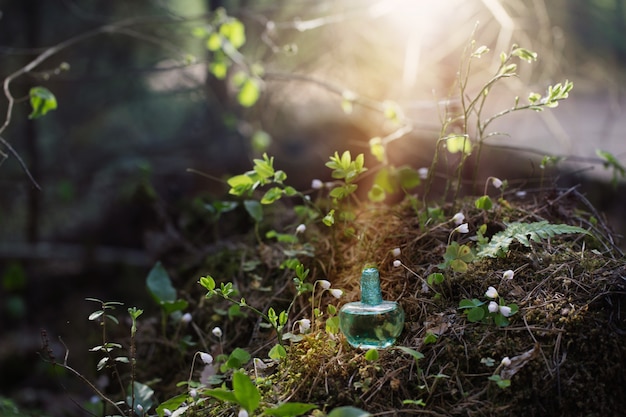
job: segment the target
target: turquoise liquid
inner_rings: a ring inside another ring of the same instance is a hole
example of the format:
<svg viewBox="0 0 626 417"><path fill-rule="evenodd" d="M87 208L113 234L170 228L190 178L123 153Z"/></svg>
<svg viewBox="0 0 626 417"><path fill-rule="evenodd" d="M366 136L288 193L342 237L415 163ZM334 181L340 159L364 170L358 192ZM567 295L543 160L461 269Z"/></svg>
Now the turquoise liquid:
<svg viewBox="0 0 626 417"><path fill-rule="evenodd" d="M402 332L404 323L404 312L400 304L390 301L382 301L380 304L373 305L357 302L348 303L342 307L339 314L340 320L340 328L346 337L348 342L354 347L365 349L381 349L391 346Z"/></svg>

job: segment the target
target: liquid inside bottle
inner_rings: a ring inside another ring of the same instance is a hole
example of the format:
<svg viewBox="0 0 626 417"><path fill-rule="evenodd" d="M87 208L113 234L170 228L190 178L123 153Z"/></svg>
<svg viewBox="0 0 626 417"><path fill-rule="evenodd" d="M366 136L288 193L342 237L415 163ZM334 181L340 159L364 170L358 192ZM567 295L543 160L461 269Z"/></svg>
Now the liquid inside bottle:
<svg viewBox="0 0 626 417"><path fill-rule="evenodd" d="M351 346L366 349L379 349L391 346L402 332L404 324L404 312L400 304L392 301L384 301L381 294L378 270L374 268L367 268L363 270L361 281L361 302L346 303L339 311L340 327Z"/></svg>

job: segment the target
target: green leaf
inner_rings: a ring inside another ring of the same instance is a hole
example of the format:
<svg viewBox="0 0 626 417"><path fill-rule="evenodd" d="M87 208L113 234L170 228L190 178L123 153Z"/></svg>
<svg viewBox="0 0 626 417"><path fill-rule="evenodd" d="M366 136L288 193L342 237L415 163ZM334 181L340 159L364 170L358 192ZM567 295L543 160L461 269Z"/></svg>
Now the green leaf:
<svg viewBox="0 0 626 417"><path fill-rule="evenodd" d="M439 336L431 332L427 332L423 340L423 344L426 345L436 343L437 340Z"/></svg>
<svg viewBox="0 0 626 417"><path fill-rule="evenodd" d="M165 409L172 410L178 409L179 406L187 400L188 396L185 392L185 394L181 394L171 398L161 403L156 409L156 411L159 417L165 417Z"/></svg>
<svg viewBox="0 0 626 417"><path fill-rule="evenodd" d="M214 52L218 50L222 47L222 40L223 40L222 36L218 33L214 32L209 35L209 36L206 42L206 46L208 50Z"/></svg>
<svg viewBox="0 0 626 417"><path fill-rule="evenodd" d="M385 200L386 196L386 194L384 190L381 186L377 184L373 184L372 188L368 191L368 199L373 202L381 202Z"/></svg>
<svg viewBox="0 0 626 417"><path fill-rule="evenodd" d="M237 97L239 104L245 107L250 107L254 105L258 100L260 96L260 84L258 80L254 78L248 78L243 84L238 92Z"/></svg>
<svg viewBox="0 0 626 417"><path fill-rule="evenodd" d="M55 97L53 93L46 88L38 86L31 88L29 92L30 102L32 109L29 119L35 119L44 116L49 111L53 110L57 108L57 102Z"/></svg>
<svg viewBox="0 0 626 417"><path fill-rule="evenodd" d="M339 316L333 316L326 320L325 329L325 331L329 334L338 334L340 329L339 325L340 321Z"/></svg>
<svg viewBox="0 0 626 417"><path fill-rule="evenodd" d="M200 285L204 287L206 289L212 292L215 288L215 280L209 275L206 276L200 278Z"/></svg>
<svg viewBox="0 0 626 417"><path fill-rule="evenodd" d="M238 369L248 362L251 358L250 354L246 351L240 348L235 348L231 353L228 358L226 362L219 368L223 373L229 369Z"/></svg>
<svg viewBox="0 0 626 417"><path fill-rule="evenodd" d="M251 414L258 408L260 402L261 396L256 385L251 380L249 376L241 372L235 372L233 375L233 391L238 403Z"/></svg>
<svg viewBox="0 0 626 417"><path fill-rule="evenodd" d="M467 310L467 314L469 322L477 322L481 321L484 317L485 316L485 312L484 308L480 307L476 307L471 309Z"/></svg>
<svg viewBox="0 0 626 417"><path fill-rule="evenodd" d="M141 405L144 410L149 410L154 404L154 391L149 386L139 382L135 381L133 382L134 394L134 398L135 412L139 415L143 415L142 411L136 408ZM128 405L130 406L132 403L132 398L129 394L126 399Z"/></svg>
<svg viewBox="0 0 626 417"><path fill-rule="evenodd" d="M179 311L185 310L188 306L188 302L184 300L180 299L179 299L175 301L166 301L161 303L161 307L163 308L165 314L169 315L170 314L174 312Z"/></svg>
<svg viewBox="0 0 626 417"><path fill-rule="evenodd" d="M504 389L510 386L511 382L509 379L503 379L498 375L492 375L487 379L494 382L501 388Z"/></svg>
<svg viewBox="0 0 626 417"><path fill-rule="evenodd" d="M263 212L261 204L255 200L244 200L244 206L249 215L258 223L262 222L263 216Z"/></svg>
<svg viewBox="0 0 626 417"><path fill-rule="evenodd" d="M271 416L278 417L292 417L299 416L313 409L318 408L318 406L314 404L303 403L295 402L286 402L270 408L264 410L264 414Z"/></svg>
<svg viewBox="0 0 626 417"><path fill-rule="evenodd" d="M253 159L254 165L254 170L263 180L268 180L274 176L275 172L273 165L274 157L269 157L265 152L263 155L263 159Z"/></svg>
<svg viewBox="0 0 626 417"><path fill-rule="evenodd" d="M249 175L241 174L242 175L237 175L230 178L226 181L231 188L229 191L229 194L240 196L244 193L252 188L254 181Z"/></svg>
<svg viewBox="0 0 626 417"><path fill-rule="evenodd" d="M228 62L224 61L219 61L218 60L211 62L209 65L209 70L216 78L220 80L224 80L226 77L229 65L228 66Z"/></svg>
<svg viewBox="0 0 626 417"><path fill-rule="evenodd" d="M204 390L203 393L210 396L222 401L225 401L234 403L238 403L238 402L233 391L231 391L221 388L212 389Z"/></svg>
<svg viewBox="0 0 626 417"><path fill-rule="evenodd" d="M444 282L445 278L445 276L441 273L432 273L428 275L427 280L428 285L432 285L436 284L438 285Z"/></svg>
<svg viewBox="0 0 626 417"><path fill-rule="evenodd" d="M501 314L500 315L499 313L494 315L494 323L499 327L505 327L509 325L509 320Z"/></svg>
<svg viewBox="0 0 626 417"><path fill-rule="evenodd" d="M369 417L372 415L366 411L362 410L362 409L351 406L345 406L339 407L334 409L329 413L327 417Z"/></svg>
<svg viewBox="0 0 626 417"><path fill-rule="evenodd" d="M395 175L397 176L400 186L404 189L411 189L416 187L421 184L421 180L418 171L408 166L402 166L397 169Z"/></svg>
<svg viewBox="0 0 626 417"><path fill-rule="evenodd" d="M227 22L221 25L219 29L221 35L225 37L232 45L234 47L238 49L245 44L246 39L245 34L245 28L242 22L237 19L232 18Z"/></svg>
<svg viewBox="0 0 626 417"><path fill-rule="evenodd" d="M277 344L272 347L268 354L269 358L275 360L279 360L285 358L287 355L286 349L281 345Z"/></svg>
<svg viewBox="0 0 626 417"><path fill-rule="evenodd" d="M479 47L472 53L472 57L480 58L484 54L489 52L489 48L487 46L483 45Z"/></svg>
<svg viewBox="0 0 626 417"><path fill-rule="evenodd" d="M484 305L486 303L483 301L481 301L475 298L470 300L468 299L464 299L459 302L459 309L465 309L472 308Z"/></svg>
<svg viewBox="0 0 626 417"><path fill-rule="evenodd" d="M425 357L422 353L410 348L402 346L396 346L396 349L398 349L405 353L410 354L415 360L417 364L418 360L422 359Z"/></svg>
<svg viewBox="0 0 626 417"><path fill-rule="evenodd" d="M264 152L271 145L272 139L269 133L262 130L258 130L253 133L251 140L251 144L253 149L257 152Z"/></svg>
<svg viewBox="0 0 626 417"><path fill-rule="evenodd" d="M489 210L491 209L493 205L492 201L489 196L485 195L480 197L475 201L475 207L479 209L485 210Z"/></svg>
<svg viewBox="0 0 626 417"><path fill-rule="evenodd" d="M329 227L333 225L335 220L334 218L335 210L333 209L331 209L327 215L322 219L322 221L325 225Z"/></svg>
<svg viewBox="0 0 626 417"><path fill-rule="evenodd" d="M466 262L460 259L455 259L450 262L450 267L454 272L463 273L467 272L468 268L468 266Z"/></svg>
<svg viewBox="0 0 626 417"><path fill-rule="evenodd" d="M370 147L370 151L375 158L380 162L383 162L385 157L385 148L382 143L382 141L380 137L375 137L371 139L370 139L369 143Z"/></svg>
<svg viewBox="0 0 626 417"><path fill-rule="evenodd" d="M283 189L279 187L274 187L270 189L264 194L264 195L261 200L261 204L271 204L281 198L283 194Z"/></svg>
<svg viewBox="0 0 626 417"><path fill-rule="evenodd" d="M176 291L171 282L169 275L160 262L157 262L149 272L146 283L149 291L152 296L158 304L162 304L166 302L172 302L176 300Z"/></svg>
<svg viewBox="0 0 626 417"><path fill-rule="evenodd" d="M619 178L626 178L626 169L614 155L609 152L598 149L596 151L597 156L598 156L604 160L603 165L606 169L611 168L613 172L612 180L612 184L615 188L617 186Z"/></svg>
<svg viewBox="0 0 626 417"><path fill-rule="evenodd" d="M374 361L378 360L379 356L379 353L377 349L369 349L365 354L365 359L369 361Z"/></svg>
<svg viewBox="0 0 626 417"><path fill-rule="evenodd" d="M89 321L94 321L101 317L104 313L103 309L102 311L101 309L90 314L88 318Z"/></svg>
<svg viewBox="0 0 626 417"><path fill-rule="evenodd" d="M461 152L467 155L471 154L472 148L472 144L469 138L465 135L452 135L443 139L446 141L446 147L450 153L454 153Z"/></svg>
<svg viewBox="0 0 626 417"><path fill-rule="evenodd" d="M530 62L538 60L537 59L537 53L534 52L524 48L515 48L511 53L511 55L519 57L521 59L525 60L530 63Z"/></svg>

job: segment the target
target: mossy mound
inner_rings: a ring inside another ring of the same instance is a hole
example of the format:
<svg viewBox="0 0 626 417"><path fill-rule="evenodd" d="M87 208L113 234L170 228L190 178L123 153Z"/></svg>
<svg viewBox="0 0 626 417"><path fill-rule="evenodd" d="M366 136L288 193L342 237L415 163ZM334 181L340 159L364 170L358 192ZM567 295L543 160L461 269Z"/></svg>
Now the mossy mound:
<svg viewBox="0 0 626 417"><path fill-rule="evenodd" d="M324 317L313 323L313 331L300 340L287 346L287 359L262 370L250 368L249 374L256 378L265 401L274 405L288 400L317 404L324 413L343 405L357 406L376 415L462 415L478 416L527 415L527 416L584 416L618 415L626 398L626 375L621 371L626 358L626 318L620 306L626 301L626 261L599 217L575 190L527 195L523 200L510 193L488 212L475 208L473 198L433 211L406 202L395 207L379 207L360 213L349 230L338 224L328 238L328 230L308 230L306 238L315 242L316 256L308 259L312 280L328 279L334 287L345 289L341 303L357 300L361 268L369 262L378 262L384 298L401 302L406 313L405 329L394 347L380 351L377 360L366 360L365 352L349 346L341 334L329 334L324 330ZM477 259L469 263L464 273L438 267L451 240L476 248L476 230L486 223L488 238L512 221L530 223L545 220L552 224L568 224L588 229L590 234L567 234L532 243L530 248L513 242L504 257ZM268 247L257 247L259 259L267 260L256 269L257 282L239 280L242 295L259 306L287 303L292 290L291 275L275 268L279 260L267 261ZM519 305L518 313L509 318L511 324L501 327L492 322L470 322L459 306L461 299L485 299L484 293L492 285L507 301ZM254 319L241 319L232 331L240 346L262 358L271 346L273 335L256 330ZM290 325L300 318L311 318L311 302L305 299L293 309ZM456 225L450 220L456 212L464 213L470 233L452 233ZM228 415L228 408L198 410L199 415ZM428 283L427 278L433 272L443 272L445 278L441 284ZM415 357L398 347L410 348L424 357L416 361ZM512 280L503 277L504 270L516 271ZM323 299L321 305L338 304L334 298ZM398 257L391 255L394 248L402 249ZM270 251L279 259L284 251ZM262 291L265 285L272 285L273 291ZM246 334L249 346L241 346ZM394 266L394 260L401 260L402 266Z"/></svg>

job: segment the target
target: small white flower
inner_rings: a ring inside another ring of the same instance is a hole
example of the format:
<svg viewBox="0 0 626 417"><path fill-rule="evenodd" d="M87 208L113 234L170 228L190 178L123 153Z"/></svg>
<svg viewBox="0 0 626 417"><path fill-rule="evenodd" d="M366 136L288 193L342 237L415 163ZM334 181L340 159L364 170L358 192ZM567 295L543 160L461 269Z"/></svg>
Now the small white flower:
<svg viewBox="0 0 626 417"><path fill-rule="evenodd" d="M324 184L321 180L317 179L313 179L311 185L312 188L317 190L323 188Z"/></svg>
<svg viewBox="0 0 626 417"><path fill-rule="evenodd" d="M507 306L499 306L500 312L504 317L509 317L511 314L511 308Z"/></svg>
<svg viewBox="0 0 626 417"><path fill-rule="evenodd" d="M428 176L428 171L429 171L427 167L421 167L423 168L419 168L418 171L419 178L423 180L427 178Z"/></svg>
<svg viewBox="0 0 626 417"><path fill-rule="evenodd" d="M136 407L137 411L142 412L143 412L144 408L143 407L141 404L137 404Z"/></svg>
<svg viewBox="0 0 626 417"><path fill-rule="evenodd" d="M452 217L453 222L457 225L461 225L465 219L465 217L463 213L459 212Z"/></svg>
<svg viewBox="0 0 626 417"><path fill-rule="evenodd" d="M298 321L298 324L300 333L306 333L311 327L311 321L308 319L302 319Z"/></svg>
<svg viewBox="0 0 626 417"><path fill-rule="evenodd" d="M515 194L518 198L522 198L526 197L527 193L526 191L520 190L521 191L517 191Z"/></svg>
<svg viewBox="0 0 626 417"><path fill-rule="evenodd" d="M212 330L212 334L217 337L220 338L222 337L223 333L221 328L219 327L214 327Z"/></svg>
<svg viewBox="0 0 626 417"><path fill-rule="evenodd" d="M499 189L503 184L503 181L498 178L493 177L492 180L492 184L494 187Z"/></svg>
<svg viewBox="0 0 626 417"><path fill-rule="evenodd" d="M510 366L511 365L511 361L509 357L507 356L502 359L501 364L506 367Z"/></svg>
<svg viewBox="0 0 626 417"><path fill-rule="evenodd" d="M213 361L213 356L208 353L204 352L200 352L200 357L203 362L203 363L207 364L207 365L212 363Z"/></svg>
<svg viewBox="0 0 626 417"><path fill-rule="evenodd" d="M495 313L499 310L499 306L495 301L491 301L488 306L488 311L491 313Z"/></svg>
<svg viewBox="0 0 626 417"><path fill-rule="evenodd" d="M401 252L401 249L398 247L397 247L392 250L392 254L395 258L396 257L400 256Z"/></svg>
<svg viewBox="0 0 626 417"><path fill-rule="evenodd" d="M468 223L462 223L453 230L459 233L467 233L469 232L469 228Z"/></svg>
<svg viewBox="0 0 626 417"><path fill-rule="evenodd" d="M498 297L498 293L496 289L492 286L489 286L487 292L486 290L485 296L489 298L494 299Z"/></svg>
<svg viewBox="0 0 626 417"><path fill-rule="evenodd" d="M197 390L193 388L191 390L190 388L189 394L192 398L196 398L198 394L197 395Z"/></svg>
<svg viewBox="0 0 626 417"><path fill-rule="evenodd" d="M249 416L248 412L244 409L241 409L238 414L238 417L247 417Z"/></svg>
<svg viewBox="0 0 626 417"><path fill-rule="evenodd" d="M299 233L304 233L306 230L306 226L305 224L301 224L297 226L296 230L296 234Z"/></svg>
<svg viewBox="0 0 626 417"><path fill-rule="evenodd" d="M163 410L164 415L169 417L170 415L171 417L172 413L169 409L165 408Z"/></svg>
<svg viewBox="0 0 626 417"><path fill-rule="evenodd" d="M186 323L188 323L192 321L192 315L189 313L185 313L181 318L181 322Z"/></svg>
<svg viewBox="0 0 626 417"><path fill-rule="evenodd" d="M319 285L325 290L327 290L331 287L331 283L327 280L318 280Z"/></svg>
<svg viewBox="0 0 626 417"><path fill-rule="evenodd" d="M330 292L332 296L336 298L340 298L343 294L343 291L340 289L330 289Z"/></svg>
<svg viewBox="0 0 626 417"><path fill-rule="evenodd" d="M402 264L400 260L396 259L395 261L394 259L393 266L396 267L400 267Z"/></svg>
<svg viewBox="0 0 626 417"><path fill-rule="evenodd" d="M512 270L508 270L503 273L503 279L509 279L507 280L513 279L514 275L514 271Z"/></svg>

